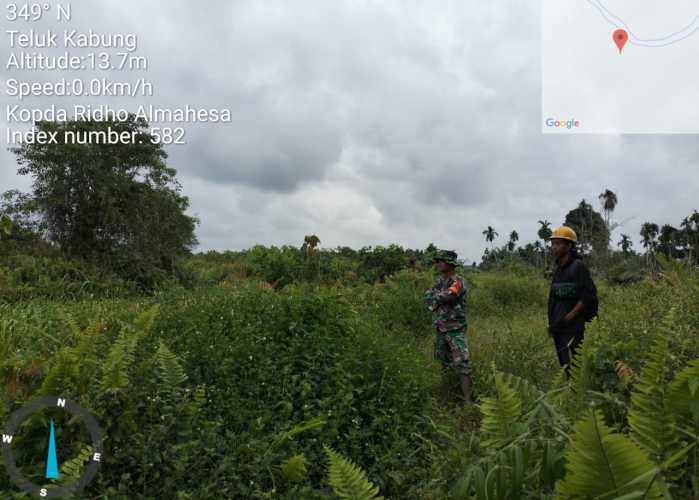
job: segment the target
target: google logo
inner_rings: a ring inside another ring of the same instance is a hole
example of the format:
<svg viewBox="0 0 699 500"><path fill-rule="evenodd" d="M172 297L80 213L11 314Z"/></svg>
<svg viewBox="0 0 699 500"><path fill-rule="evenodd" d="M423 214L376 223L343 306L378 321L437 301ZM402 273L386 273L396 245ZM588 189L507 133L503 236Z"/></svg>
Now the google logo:
<svg viewBox="0 0 699 500"><path fill-rule="evenodd" d="M581 123L577 120L573 119L566 121L557 120L552 118L547 118L545 122L547 127L552 128L564 128L568 129L575 128L579 128Z"/></svg>

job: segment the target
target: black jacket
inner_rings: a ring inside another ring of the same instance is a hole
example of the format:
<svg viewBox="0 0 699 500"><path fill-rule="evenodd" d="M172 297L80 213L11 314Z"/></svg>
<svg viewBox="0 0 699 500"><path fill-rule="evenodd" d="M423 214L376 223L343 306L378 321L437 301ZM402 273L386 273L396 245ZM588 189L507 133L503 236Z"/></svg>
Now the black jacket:
<svg viewBox="0 0 699 500"><path fill-rule="evenodd" d="M548 304L548 310L549 328L552 333L564 333L579 334L584 332L585 325L584 312L579 313L572 321L568 322L564 318L576 305L581 300L586 307L596 297L596 288L588 269L580 259L572 258L562 267L557 267L553 275Z"/></svg>

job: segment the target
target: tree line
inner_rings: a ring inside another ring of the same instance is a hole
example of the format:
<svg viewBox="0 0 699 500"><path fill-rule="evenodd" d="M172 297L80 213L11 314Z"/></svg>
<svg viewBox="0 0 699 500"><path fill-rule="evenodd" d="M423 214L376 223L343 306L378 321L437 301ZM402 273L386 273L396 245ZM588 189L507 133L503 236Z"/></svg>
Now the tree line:
<svg viewBox="0 0 699 500"><path fill-rule="evenodd" d="M623 224L611 221L611 215L619 203L618 195L608 188L599 195L601 211L597 211L584 199L573 209L566 214L563 224L575 230L578 236L578 247L581 253L601 264L618 260L615 254L630 258L642 256L647 264L655 263L656 254L661 254L668 258L683 259L693 265L699 264L699 213L696 209L689 215L683 218L677 227L669 224L659 225L652 222L646 222L641 225L638 241L643 248L643 252L635 252L633 238L628 234L621 232L619 242L611 242L612 232ZM547 240L552 235L552 223L546 219L538 221L540 227L537 233L538 239L523 246L516 247L520 238L517 231L510 232L508 241L500 247L495 247L494 243L500 235L493 226L487 226L482 233L490 247L485 249L482 261L487 266L512 257L514 255L532 264L546 266L548 258Z"/></svg>

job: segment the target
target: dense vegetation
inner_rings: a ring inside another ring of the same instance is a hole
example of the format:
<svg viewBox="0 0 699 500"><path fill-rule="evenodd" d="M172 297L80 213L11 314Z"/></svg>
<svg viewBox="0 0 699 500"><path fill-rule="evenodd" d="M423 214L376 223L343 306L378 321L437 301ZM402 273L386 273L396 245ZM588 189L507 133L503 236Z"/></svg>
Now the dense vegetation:
<svg viewBox="0 0 699 500"><path fill-rule="evenodd" d="M469 337L481 405L462 409L431 357L432 333L421 295L435 276L428 266L429 251L404 253L399 248L325 251L255 247L248 252L194 255L179 262L186 283L174 282L149 295L138 294L122 282L123 295L107 288L66 286L89 275L98 283L101 270L49 255L24 257L45 262L20 292L11 266L0 313L2 416L36 395L58 393L72 397L94 412L105 431L107 462L88 493L114 498L334 498L344 476L361 472L346 461L329 483L329 456L354 461L387 498L542 498L577 490L612 499L638 490L658 499L664 490L681 499L696 495L699 466L697 459L699 359L699 283L686 264L664 261L664 270L625 287L600 280L601 316L591 326L570 383L561 377L545 326L546 281L540 269L511 260L488 272L463 268L469 285ZM383 273L374 264L396 258L403 270ZM4 471L0 473L0 490L11 491ZM600 481L603 466L611 472Z"/></svg>

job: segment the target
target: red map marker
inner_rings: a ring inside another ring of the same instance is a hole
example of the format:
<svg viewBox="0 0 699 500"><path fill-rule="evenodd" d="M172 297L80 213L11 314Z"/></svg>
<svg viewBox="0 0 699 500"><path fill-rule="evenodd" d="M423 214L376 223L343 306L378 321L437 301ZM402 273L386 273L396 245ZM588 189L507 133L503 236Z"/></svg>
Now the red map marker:
<svg viewBox="0 0 699 500"><path fill-rule="evenodd" d="M628 41L629 36L627 31L623 29L617 29L613 34L613 39L617 46L619 50L620 54Z"/></svg>

